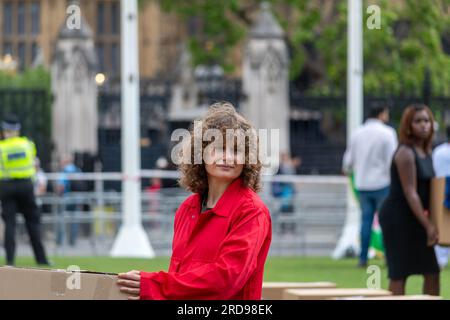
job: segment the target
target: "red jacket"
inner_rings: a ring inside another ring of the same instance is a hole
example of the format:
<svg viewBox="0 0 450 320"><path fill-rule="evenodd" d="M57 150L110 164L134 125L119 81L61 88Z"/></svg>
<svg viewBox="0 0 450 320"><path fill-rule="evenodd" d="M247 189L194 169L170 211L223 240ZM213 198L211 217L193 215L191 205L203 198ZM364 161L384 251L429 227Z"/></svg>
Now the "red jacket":
<svg viewBox="0 0 450 320"><path fill-rule="evenodd" d="M271 220L269 211L257 194L247 187L243 186L240 177L228 187L213 209L200 214L201 206L201 194L193 194L185 200L176 212L174 227L173 251L168 272L141 272L141 299L184 299L188 300L207 299L223 300L230 299L249 299L254 300L261 299L264 266L271 241Z"/></svg>

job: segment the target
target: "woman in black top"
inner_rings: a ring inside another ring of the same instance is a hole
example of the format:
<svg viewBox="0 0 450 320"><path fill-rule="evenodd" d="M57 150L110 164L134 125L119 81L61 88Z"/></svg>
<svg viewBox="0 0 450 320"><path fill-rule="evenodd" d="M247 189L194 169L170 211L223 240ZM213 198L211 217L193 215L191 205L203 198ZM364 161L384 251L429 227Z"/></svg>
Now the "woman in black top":
<svg viewBox="0 0 450 320"><path fill-rule="evenodd" d="M439 268L433 247L438 241L437 228L429 221L430 182L434 174L431 152L431 147L433 135L433 115L427 106L420 104L415 104L406 108L402 116L399 134L399 140L400 144L394 156L391 168L391 182L390 193L380 211L380 223L383 234L390 282L389 289L396 295L404 295L407 276L415 274L424 275L423 294L439 295L440 288L439 279Z"/></svg>

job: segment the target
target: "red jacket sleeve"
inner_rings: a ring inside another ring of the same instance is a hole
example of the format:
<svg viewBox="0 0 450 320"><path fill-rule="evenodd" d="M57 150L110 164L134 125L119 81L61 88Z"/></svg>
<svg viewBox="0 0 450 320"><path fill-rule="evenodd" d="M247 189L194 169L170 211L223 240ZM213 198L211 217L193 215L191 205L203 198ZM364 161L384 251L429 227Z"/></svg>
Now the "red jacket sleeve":
<svg viewBox="0 0 450 320"><path fill-rule="evenodd" d="M257 257L270 230L270 218L268 214L259 209L253 209L253 212L245 212L242 219L232 225L231 230L220 245L219 254L214 262L207 263L182 273L155 272L149 273L141 271L141 299L169 300L182 299L191 300L204 299L225 300L230 298L242 289L255 270L257 263Z"/></svg>

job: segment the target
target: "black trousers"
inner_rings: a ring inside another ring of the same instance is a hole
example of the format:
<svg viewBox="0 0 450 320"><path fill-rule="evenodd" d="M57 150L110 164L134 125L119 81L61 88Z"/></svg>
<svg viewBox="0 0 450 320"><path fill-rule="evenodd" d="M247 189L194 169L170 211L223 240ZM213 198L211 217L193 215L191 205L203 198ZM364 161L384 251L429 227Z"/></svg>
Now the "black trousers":
<svg viewBox="0 0 450 320"><path fill-rule="evenodd" d="M40 222L40 214L36 202L33 184L30 179L16 180L0 181L0 198L2 206L2 217L5 223L5 237L4 242L6 253L7 264L14 265L16 243L15 241L16 215L17 211L21 212L25 219L26 226L30 239L37 264L48 264L48 262L41 239Z"/></svg>

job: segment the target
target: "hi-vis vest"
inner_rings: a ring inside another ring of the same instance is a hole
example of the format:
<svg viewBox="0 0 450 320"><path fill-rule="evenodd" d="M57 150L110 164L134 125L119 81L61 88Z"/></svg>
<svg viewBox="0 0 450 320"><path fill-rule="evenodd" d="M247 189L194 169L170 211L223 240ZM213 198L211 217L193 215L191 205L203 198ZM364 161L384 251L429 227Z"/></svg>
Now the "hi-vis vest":
<svg viewBox="0 0 450 320"><path fill-rule="evenodd" d="M23 179L34 178L36 172L35 169L36 148L33 142L24 137L14 137L0 141L0 180L13 179Z"/></svg>

